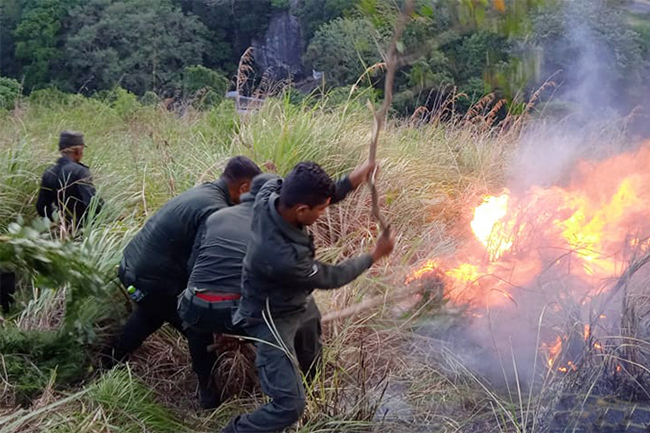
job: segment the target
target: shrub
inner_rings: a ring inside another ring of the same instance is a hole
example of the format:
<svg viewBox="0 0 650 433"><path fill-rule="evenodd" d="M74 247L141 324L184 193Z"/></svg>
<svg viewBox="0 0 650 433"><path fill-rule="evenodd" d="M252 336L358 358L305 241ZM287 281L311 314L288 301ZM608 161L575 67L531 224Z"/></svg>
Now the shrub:
<svg viewBox="0 0 650 433"><path fill-rule="evenodd" d="M120 87L118 87L114 92L115 98L112 103L112 106L118 115L124 118L131 116L140 106L140 104L136 95Z"/></svg>
<svg viewBox="0 0 650 433"><path fill-rule="evenodd" d="M63 92L56 88L46 88L46 89L33 90L29 96L29 102L35 105L49 108L53 106L65 104L70 103L71 95Z"/></svg>
<svg viewBox="0 0 650 433"><path fill-rule="evenodd" d="M155 106L160 102L160 98L159 97L155 92L151 91L147 91L140 99L140 101L143 105L148 106Z"/></svg>
<svg viewBox="0 0 650 433"><path fill-rule="evenodd" d="M202 108L216 106L224 99L229 83L227 79L220 73L200 65L186 67L183 73L183 92L186 97L195 98L197 102L198 108Z"/></svg>
<svg viewBox="0 0 650 433"><path fill-rule="evenodd" d="M305 55L306 63L312 65L314 69L324 72L326 80L330 84L339 86L347 84L353 84L366 69L381 60L373 35L377 32L368 21L361 19L343 19L339 18L320 27L310 44Z"/></svg>
<svg viewBox="0 0 650 433"><path fill-rule="evenodd" d="M0 109L12 110L15 106L16 102L21 95L21 87L20 83L16 80L11 78L4 77L0 77Z"/></svg>

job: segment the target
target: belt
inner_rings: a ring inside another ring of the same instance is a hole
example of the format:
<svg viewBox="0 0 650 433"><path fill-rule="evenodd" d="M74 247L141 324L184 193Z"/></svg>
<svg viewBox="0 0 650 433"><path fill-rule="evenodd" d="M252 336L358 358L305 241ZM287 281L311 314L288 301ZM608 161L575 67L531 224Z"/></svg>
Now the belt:
<svg viewBox="0 0 650 433"><path fill-rule="evenodd" d="M182 295L184 297L191 303L202 306L206 308L217 308L219 309L224 308L237 307L238 303L237 301L242 295L234 293L201 292L195 287L191 287L184 291Z"/></svg>
<svg viewBox="0 0 650 433"><path fill-rule="evenodd" d="M241 294L233 293L219 293L199 292L195 292L196 297L209 302L218 302L236 300L241 298Z"/></svg>

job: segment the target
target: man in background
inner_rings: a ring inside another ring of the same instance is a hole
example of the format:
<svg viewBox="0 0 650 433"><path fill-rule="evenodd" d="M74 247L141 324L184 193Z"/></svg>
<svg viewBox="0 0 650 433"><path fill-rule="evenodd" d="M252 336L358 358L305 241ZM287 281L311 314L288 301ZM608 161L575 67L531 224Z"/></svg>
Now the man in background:
<svg viewBox="0 0 650 433"><path fill-rule="evenodd" d="M84 152L85 145L83 133L70 131L61 131L58 145L61 156L54 165L51 166L43 173L36 206L36 210L41 217L53 218L54 212L58 213L68 232L73 233L84 224L92 200L96 193L89 168L81 162ZM14 302L14 296L16 288L16 274L12 272L0 272L0 306L3 312L7 313ZM96 206L95 213L101 209L102 201L98 200Z"/></svg>
<svg viewBox="0 0 650 433"><path fill-rule="evenodd" d="M53 212L58 211L62 221L71 225L73 229L82 225L96 192L92 182L92 178L89 168L81 162L84 152L85 145L83 133L69 131L61 131L59 141L59 148L61 156L54 165L48 168L43 174L36 207L37 211L40 216L52 219ZM96 213L101 207L101 200L97 204Z"/></svg>

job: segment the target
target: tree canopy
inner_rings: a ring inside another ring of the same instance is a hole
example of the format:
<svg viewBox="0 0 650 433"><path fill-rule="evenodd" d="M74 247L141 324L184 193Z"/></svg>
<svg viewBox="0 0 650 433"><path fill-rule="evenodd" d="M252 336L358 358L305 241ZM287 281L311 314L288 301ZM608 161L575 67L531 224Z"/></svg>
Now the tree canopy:
<svg viewBox="0 0 650 433"><path fill-rule="evenodd" d="M352 86L367 68L379 62L401 3L386 0L3 0L0 4L0 75L17 80L23 93L52 86L66 92L94 93L121 87L139 96L151 91L159 97L194 97L201 88L210 104L220 100L237 70L241 54L256 41L256 46L264 43L268 28L271 19L290 12L301 25L301 45L304 76L309 76L312 69L324 72L327 88ZM577 73L590 56L601 61L592 69L606 84L600 88L611 101L622 95L626 108L639 102L650 76L649 18L630 13L621 2L591 2L587 0L416 0L416 12L406 27L400 46L404 59L396 77L395 107L405 114L450 92L468 97L458 105L466 106L491 91L509 99L533 90L552 74L568 88L583 81ZM368 74L369 84L381 90L382 73Z"/></svg>

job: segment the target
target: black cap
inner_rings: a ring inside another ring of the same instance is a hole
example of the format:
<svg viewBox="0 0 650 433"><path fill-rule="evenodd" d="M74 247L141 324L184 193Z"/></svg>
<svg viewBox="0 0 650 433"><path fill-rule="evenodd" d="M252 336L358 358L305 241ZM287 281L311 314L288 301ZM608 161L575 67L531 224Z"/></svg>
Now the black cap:
<svg viewBox="0 0 650 433"><path fill-rule="evenodd" d="M83 134L79 133L80 132L68 131L67 130L60 133L59 146L59 150L64 150L64 149L76 146L85 146Z"/></svg>

